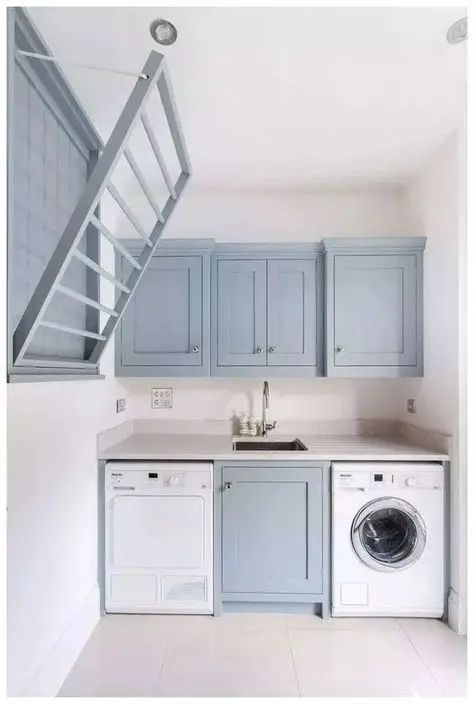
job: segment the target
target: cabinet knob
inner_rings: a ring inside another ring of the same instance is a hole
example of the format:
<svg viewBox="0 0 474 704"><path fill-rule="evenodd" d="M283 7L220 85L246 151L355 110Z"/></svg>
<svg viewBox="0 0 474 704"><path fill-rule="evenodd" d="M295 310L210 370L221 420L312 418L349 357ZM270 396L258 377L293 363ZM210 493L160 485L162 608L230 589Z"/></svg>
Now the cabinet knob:
<svg viewBox="0 0 474 704"><path fill-rule="evenodd" d="M271 353L275 353L276 351L276 347L274 346L270 346L269 348L269 352Z"/></svg>
<svg viewBox="0 0 474 704"><path fill-rule="evenodd" d="M264 349L262 346L257 346L256 351L256 353L260 354L261 353L265 350Z"/></svg>
<svg viewBox="0 0 474 704"><path fill-rule="evenodd" d="M199 352L200 347L196 345L192 347L192 351L195 353Z"/></svg>
<svg viewBox="0 0 474 704"><path fill-rule="evenodd" d="M339 345L337 347L336 345L335 352L338 353L342 353L344 351L344 347Z"/></svg>
<svg viewBox="0 0 474 704"><path fill-rule="evenodd" d="M231 481L226 481L224 484L224 490L229 490L233 488L233 482Z"/></svg>

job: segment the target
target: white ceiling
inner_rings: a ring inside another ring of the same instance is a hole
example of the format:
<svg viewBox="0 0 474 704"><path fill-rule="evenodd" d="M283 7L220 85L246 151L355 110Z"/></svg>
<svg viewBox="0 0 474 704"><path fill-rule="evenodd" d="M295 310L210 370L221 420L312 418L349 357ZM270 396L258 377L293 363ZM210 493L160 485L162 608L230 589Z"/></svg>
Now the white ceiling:
<svg viewBox="0 0 474 704"><path fill-rule="evenodd" d="M414 172L424 156L459 123L464 107L466 45L449 46L444 37L451 22L466 14L463 8L258 8L51 7L30 9L31 15L56 56L139 72L150 49L162 51L167 57L193 166L193 190L211 191L280 189L304 191L401 182ZM66 66L62 67L101 134L106 138L133 85L133 79ZM156 16L164 16L176 25L179 35L175 46L160 48L149 37L148 26Z"/></svg>

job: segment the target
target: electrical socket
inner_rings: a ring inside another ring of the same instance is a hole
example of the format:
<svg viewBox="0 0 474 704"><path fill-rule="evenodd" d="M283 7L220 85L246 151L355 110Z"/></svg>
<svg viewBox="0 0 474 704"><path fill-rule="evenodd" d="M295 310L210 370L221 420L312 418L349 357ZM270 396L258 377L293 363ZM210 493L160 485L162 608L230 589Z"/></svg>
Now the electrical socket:
<svg viewBox="0 0 474 704"><path fill-rule="evenodd" d="M416 403L415 399L407 399L407 412L412 414L416 414Z"/></svg>
<svg viewBox="0 0 474 704"><path fill-rule="evenodd" d="M119 413L124 412L126 409L126 399L124 398L120 398L122 399L117 399L116 404L116 412Z"/></svg>
<svg viewBox="0 0 474 704"><path fill-rule="evenodd" d="M152 388L151 393L151 407L154 409L168 409L172 408L173 404L173 388Z"/></svg>

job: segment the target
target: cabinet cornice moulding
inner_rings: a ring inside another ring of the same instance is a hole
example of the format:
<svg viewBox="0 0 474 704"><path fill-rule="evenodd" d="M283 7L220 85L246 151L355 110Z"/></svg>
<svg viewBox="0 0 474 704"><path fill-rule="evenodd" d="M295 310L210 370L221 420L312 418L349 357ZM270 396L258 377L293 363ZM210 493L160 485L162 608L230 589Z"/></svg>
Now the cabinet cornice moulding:
<svg viewBox="0 0 474 704"><path fill-rule="evenodd" d="M215 240L208 238L193 239L195 238L180 238L178 239L164 239L159 241L155 251L155 255L162 253L178 253L181 251L188 253L198 253L212 252L214 248ZM141 251L142 245L142 241L137 238L119 239L122 245L131 252ZM120 259L122 255L118 254L116 260Z"/></svg>
<svg viewBox="0 0 474 704"><path fill-rule="evenodd" d="M216 256L241 256L248 255L264 257L280 255L294 257L299 255L304 256L316 255L322 253L347 253L351 254L364 253L411 253L424 251L427 237L332 237L310 242L219 242L212 238L187 238L165 239L158 242L157 253L182 250L191 251L207 251ZM133 251L140 247L142 241L136 239L120 239L121 243L128 249Z"/></svg>
<svg viewBox="0 0 474 704"><path fill-rule="evenodd" d="M371 253L375 254L382 253L411 253L424 251L426 244L427 237L407 237L391 238L376 237L372 238L323 238L322 243L323 251L328 253L349 254L354 254Z"/></svg>
<svg viewBox="0 0 474 704"><path fill-rule="evenodd" d="M242 243L237 242L231 243L215 243L213 249L214 255L233 255L237 256L244 255L271 257L280 255L292 257L299 255L305 256L312 255L316 255L323 252L323 246L321 242L316 240L313 242L285 242L281 243L277 242L251 243L246 242Z"/></svg>

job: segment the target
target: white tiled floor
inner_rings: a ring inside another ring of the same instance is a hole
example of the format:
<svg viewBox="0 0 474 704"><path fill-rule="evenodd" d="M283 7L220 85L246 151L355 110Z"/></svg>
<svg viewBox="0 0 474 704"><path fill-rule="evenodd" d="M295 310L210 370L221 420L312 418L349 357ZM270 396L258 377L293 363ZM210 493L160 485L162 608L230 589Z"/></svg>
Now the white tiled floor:
<svg viewBox="0 0 474 704"><path fill-rule="evenodd" d="M108 615L101 620L62 688L60 696L374 696L464 696L466 687L466 639L455 635L447 626L435 620L421 619L337 619L325 621L313 616L253 615L225 615L220 618L200 616L154 616Z"/></svg>

